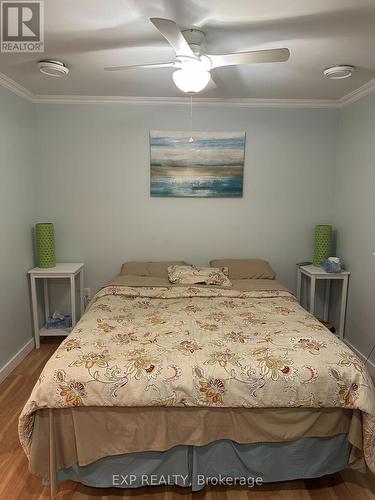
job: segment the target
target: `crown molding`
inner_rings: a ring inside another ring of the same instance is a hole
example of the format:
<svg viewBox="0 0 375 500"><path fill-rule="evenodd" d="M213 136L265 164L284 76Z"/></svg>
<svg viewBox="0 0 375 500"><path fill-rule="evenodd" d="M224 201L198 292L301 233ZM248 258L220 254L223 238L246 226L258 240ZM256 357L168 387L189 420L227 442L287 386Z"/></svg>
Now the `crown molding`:
<svg viewBox="0 0 375 500"><path fill-rule="evenodd" d="M216 107L260 108L335 108L339 107L339 103L335 100L290 99L276 99L246 98L240 99L230 98L226 99L222 98L206 98L196 97L193 101L193 106ZM148 97L126 96L97 96L35 95L32 101L37 103L68 104L109 104L113 103L120 104L136 105L185 106L189 103L188 97Z"/></svg>
<svg viewBox="0 0 375 500"><path fill-rule="evenodd" d="M34 94L21 85L16 82L4 74L0 72L0 85L6 88L17 95L26 99L30 101L32 101L34 97Z"/></svg>
<svg viewBox="0 0 375 500"><path fill-rule="evenodd" d="M357 101L363 97L375 91L375 78L357 89L339 99L276 99L254 98L213 98L195 97L192 104L196 106L213 107L259 108L331 108L338 109ZM135 105L186 106L188 101L188 97L149 97L127 96L94 96L72 95L41 95L35 94L13 80L4 74L0 72L0 85L6 88L21 97L34 103L67 104L122 104Z"/></svg>
<svg viewBox="0 0 375 500"><path fill-rule="evenodd" d="M360 99L370 94L375 91L375 79L373 79L351 92L339 99L339 103L340 107L344 107L359 100Z"/></svg>

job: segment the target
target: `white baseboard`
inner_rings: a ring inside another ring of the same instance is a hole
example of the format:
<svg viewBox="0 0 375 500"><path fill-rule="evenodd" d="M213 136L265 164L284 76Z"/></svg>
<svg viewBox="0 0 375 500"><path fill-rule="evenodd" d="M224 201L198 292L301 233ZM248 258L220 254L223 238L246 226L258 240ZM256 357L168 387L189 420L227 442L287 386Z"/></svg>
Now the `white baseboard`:
<svg viewBox="0 0 375 500"><path fill-rule="evenodd" d="M34 338L31 338L5 365L0 368L0 385L4 381L7 376L12 372L34 348Z"/></svg>
<svg viewBox="0 0 375 500"><path fill-rule="evenodd" d="M363 361L365 361L367 356L363 354L346 339L344 339L344 343L348 345L349 348L353 350L358 357ZM366 364L366 366L372 378L375 380L375 365L373 361L368 360Z"/></svg>

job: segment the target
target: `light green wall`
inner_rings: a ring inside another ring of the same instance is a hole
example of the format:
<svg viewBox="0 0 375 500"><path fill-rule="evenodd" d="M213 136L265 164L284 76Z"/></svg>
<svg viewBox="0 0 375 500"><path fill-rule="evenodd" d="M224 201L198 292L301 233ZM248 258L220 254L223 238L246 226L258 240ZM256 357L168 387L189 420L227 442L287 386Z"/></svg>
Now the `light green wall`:
<svg viewBox="0 0 375 500"><path fill-rule="evenodd" d="M33 165L33 105L0 86L0 319L0 370L8 360L30 340L32 333L30 314L28 288L26 274L33 263L31 229L33 222L34 199L35 191Z"/></svg>
<svg viewBox="0 0 375 500"><path fill-rule="evenodd" d="M0 369L31 337L28 288L25 273L33 265L31 229L34 222L48 220L55 223L57 258L62 261L85 261L87 266L87 283L94 291L118 272L122 262L129 259L148 259L182 258L194 263L207 263L210 258L255 256L269 259L283 282L295 289L295 262L312 258L312 232L315 224L332 222L337 227L338 251L352 272L348 305L347 336L362 353L368 352L373 341L375 276L374 271L375 231L373 201L375 178L375 142L372 137L375 126L375 95L371 95L341 110L313 109L271 109L203 107L194 109L194 128L198 130L245 130L247 135L244 195L242 199L155 199L149 197L149 149L148 134L150 129L187 129L189 125L189 110L179 106L139 106L120 104L96 105L38 104L35 110L32 104L0 87L0 236L0 312L2 320L0 343Z"/></svg>
<svg viewBox="0 0 375 500"><path fill-rule="evenodd" d="M84 261L87 266L87 284L95 291L118 272L123 261L131 259L182 259L199 264L207 264L209 259L217 257L257 257L269 259L281 280L294 290L295 284L295 262L312 258L312 235L314 224L332 222L333 171L336 157L338 111L326 109L271 109L203 107L194 109L194 128L204 130L223 130L246 131L246 158L244 182L244 195L242 199L186 199L149 198L149 129L189 129L189 109L180 106L88 105L64 105L40 104L37 109L37 219L55 222L57 260Z"/></svg>
<svg viewBox="0 0 375 500"><path fill-rule="evenodd" d="M338 253L344 260L352 274L350 280L346 329L348 340L366 356L375 342L375 258L373 254L375 250L375 94L372 94L346 107L341 111L339 127L339 137L338 158L336 172L334 218L337 227L338 241Z"/></svg>

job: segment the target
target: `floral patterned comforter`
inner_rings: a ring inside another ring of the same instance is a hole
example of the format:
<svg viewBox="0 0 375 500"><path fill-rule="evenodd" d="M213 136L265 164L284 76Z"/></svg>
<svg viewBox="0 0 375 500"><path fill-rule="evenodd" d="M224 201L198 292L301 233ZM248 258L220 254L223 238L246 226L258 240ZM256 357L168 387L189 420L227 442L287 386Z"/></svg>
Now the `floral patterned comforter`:
<svg viewBox="0 0 375 500"><path fill-rule="evenodd" d="M30 452L34 413L37 409L82 406L151 406L270 407L340 407L361 410L363 415L363 446L366 463L375 473L375 400L373 383L362 363L353 352L300 306L288 291L261 291L243 292L225 289L205 289L201 287L165 287L161 288L109 286L99 292L78 324L47 363L20 417L19 424L20 439L26 453Z"/></svg>

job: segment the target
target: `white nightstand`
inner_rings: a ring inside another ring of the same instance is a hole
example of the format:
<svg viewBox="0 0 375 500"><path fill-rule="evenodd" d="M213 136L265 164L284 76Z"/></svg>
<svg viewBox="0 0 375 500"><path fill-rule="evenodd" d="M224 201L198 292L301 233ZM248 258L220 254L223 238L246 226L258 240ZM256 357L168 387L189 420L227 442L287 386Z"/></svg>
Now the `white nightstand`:
<svg viewBox="0 0 375 500"><path fill-rule="evenodd" d="M297 266L297 299L301 305L301 297L302 275L307 276L310 280L310 297L309 312L314 315L315 305L315 300L316 280L326 280L325 286L324 321L328 320L329 307L330 289L331 280L342 280L341 300L340 311L340 320L338 330L338 335L342 340L344 337L344 333L347 297L348 283L350 272L346 271L343 271L339 273L328 273L321 268L311 265L304 266Z"/></svg>
<svg viewBox="0 0 375 500"><path fill-rule="evenodd" d="M80 284L79 286L80 308L80 314L82 315L84 311L83 289L84 281L84 263L57 263L55 268L34 268L29 271L31 287L32 310L33 318L35 345L36 349L40 347L40 336L55 336L68 335L71 330L57 329L48 329L45 327L39 329L36 279L43 278L44 292L44 302L45 322L50 315L49 306L48 279L55 278L68 278L70 281L71 311L72 321L72 327L76 324L77 319L76 306L76 276L79 275Z"/></svg>

